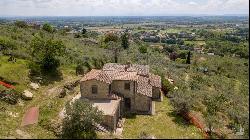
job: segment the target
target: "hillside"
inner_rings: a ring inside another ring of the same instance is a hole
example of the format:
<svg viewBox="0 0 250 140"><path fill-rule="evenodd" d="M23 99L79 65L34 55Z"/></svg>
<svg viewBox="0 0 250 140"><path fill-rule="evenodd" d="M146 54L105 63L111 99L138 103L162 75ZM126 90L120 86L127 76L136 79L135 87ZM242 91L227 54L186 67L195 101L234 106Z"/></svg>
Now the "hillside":
<svg viewBox="0 0 250 140"><path fill-rule="evenodd" d="M15 91L20 95L24 90L29 89L34 95L33 99L29 101L25 101L18 97L18 103L14 105L8 104L4 100L0 100L0 109L3 109L0 114L0 127L3 128L0 132L0 138L9 138L7 137L23 138L15 132L18 129L29 134L33 138L58 138L55 132L53 125L65 103L75 96L79 91L79 85L63 98L59 98L59 92L56 87L61 88L66 84L75 80L79 80L82 76L76 76L76 69L79 65L85 73L94 68L99 69L106 63L115 61L114 47L120 46L120 41L105 43L104 41L105 35L98 35L88 34L84 37L77 38L73 35L58 31L52 33L42 30L34 29L30 27L26 28L20 28L13 25L0 25L0 45L6 48L1 50L0 57L0 80L11 84L15 86ZM164 50L152 48L146 43L135 39L130 39L130 44L128 49L120 48L118 55L118 63L124 63L128 62L139 64L149 64L151 72L175 80L174 85L168 85L169 92L163 103L157 103L156 109L157 115L152 117L139 115L134 118L128 118L126 121L123 136L125 138L139 138L142 132L161 138L201 138L203 137L199 129L188 123L187 124L178 112L186 106L188 111L192 111L199 112L205 121L206 125L211 125L222 133L224 138L243 138L234 134L242 126L248 133L249 120L249 78L249 59L229 56L209 55L192 52L191 64L186 64L183 59L171 60L168 54ZM35 76L31 75L31 66L35 57L31 55L32 47L32 41L36 35L45 36L56 40L60 40L66 48L66 54L56 57L60 62L57 75L43 75ZM20 127L21 121L24 114L27 109L33 106L39 106L40 112L38 124L23 128ZM41 78L39 90L34 90L29 87L30 82L39 82L33 79L38 77ZM15 57L17 61L8 61L11 55ZM9 91L5 87L1 86L0 92ZM209 109L216 110L212 115L207 113ZM89 39L98 43L92 43ZM10 115L9 111L16 115ZM111 136L99 136L102 137L113 137ZM244 137L249 137L246 133ZM213 108L219 106L220 103L221 107ZM172 89L177 86L177 89Z"/></svg>

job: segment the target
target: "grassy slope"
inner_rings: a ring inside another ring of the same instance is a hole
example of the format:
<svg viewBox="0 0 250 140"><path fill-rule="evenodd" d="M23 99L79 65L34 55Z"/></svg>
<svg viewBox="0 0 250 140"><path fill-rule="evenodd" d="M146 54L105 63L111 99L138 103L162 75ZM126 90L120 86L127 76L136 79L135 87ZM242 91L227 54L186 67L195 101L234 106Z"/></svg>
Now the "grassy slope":
<svg viewBox="0 0 250 140"><path fill-rule="evenodd" d="M41 86L39 90L35 91L31 89L29 89L28 85L30 82L28 76L27 61L19 59L18 58L16 63L11 63L7 62L7 57L0 56L1 63L0 70L0 76L8 79L8 80L16 82L17 84L16 86L18 90L22 91L23 89L27 89L31 91L34 96L33 100L29 101L21 101L24 105L19 104L15 105L10 105L0 100L0 108L3 107L7 110L0 113L0 127L1 129L0 134L0 138L4 138L6 137L13 136L17 137L16 130L19 129L29 133L33 138L56 138L52 132L47 130L45 126L49 124L52 119L56 119L59 113L63 107L67 100L68 100L74 96L74 94L66 96L65 98L58 98L52 94L54 93L48 94L48 90L53 87L62 85L66 82L78 78L74 74L74 69L66 67L61 68L63 75L63 79L59 81L55 81L47 86ZM39 123L36 125L30 126L23 128L20 127L22 119L28 107L39 106L40 111L39 118ZM16 113L17 117L11 117L6 111ZM79 87L76 87L77 91L79 91Z"/></svg>
<svg viewBox="0 0 250 140"><path fill-rule="evenodd" d="M0 56L0 77L1 77L8 81L13 82L14 86L16 86L17 90L23 90L28 82L29 80L29 78L27 76L29 71L26 64L27 64L27 61L25 60L21 60L19 59L17 63L8 62L8 58L10 57Z"/></svg>
<svg viewBox="0 0 250 140"><path fill-rule="evenodd" d="M139 138L140 135L143 131L147 134L153 135L157 138L202 138L202 136L199 130L193 126L191 125L185 124L185 121L181 118L173 113L172 111L172 107L166 97L163 102L156 102L156 115L152 116L142 115L138 115L134 118L130 118L126 119L125 124L125 126L123 134L124 138Z"/></svg>

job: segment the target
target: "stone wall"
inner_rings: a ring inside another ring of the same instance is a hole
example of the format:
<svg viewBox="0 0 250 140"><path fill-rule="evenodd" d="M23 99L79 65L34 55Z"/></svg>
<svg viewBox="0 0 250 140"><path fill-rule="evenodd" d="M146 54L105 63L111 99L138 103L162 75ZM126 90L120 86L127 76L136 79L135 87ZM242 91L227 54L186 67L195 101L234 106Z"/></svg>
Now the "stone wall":
<svg viewBox="0 0 250 140"><path fill-rule="evenodd" d="M149 114L152 114L150 113L152 106L152 102L151 98L144 95L138 94L136 94L135 97L135 108L134 106L135 112Z"/></svg>
<svg viewBox="0 0 250 140"><path fill-rule="evenodd" d="M109 84L107 84L107 83L95 80L90 80L88 81L84 81L80 83L81 96L84 98L95 99L109 99L108 95L109 93ZM92 86L95 85L96 85L98 89L97 94L92 94Z"/></svg>
<svg viewBox="0 0 250 140"><path fill-rule="evenodd" d="M116 130L119 119L120 109L118 108L115 113L114 115L105 115L103 116L103 120L102 125L104 125L108 129L112 131Z"/></svg>
<svg viewBox="0 0 250 140"><path fill-rule="evenodd" d="M152 98L136 93L136 82L132 81L113 81L111 85L111 91L116 92L120 94L125 98L130 98L131 103L131 107L130 112L134 113L145 114L153 114L154 110L154 108ZM95 80L88 80L90 81L85 81L81 82L80 86L81 88L81 94L83 98L96 99L110 99L110 97L108 97L109 91L109 84L107 84L107 83ZM153 97L157 99L160 98L160 90L159 88L155 88L153 93ZM98 93L96 94L92 94L92 86L95 85L98 87ZM130 90L126 90L125 88L125 84L126 82L130 83ZM124 111L124 101L122 101L121 104L121 111Z"/></svg>
<svg viewBox="0 0 250 140"><path fill-rule="evenodd" d="M133 81L113 81L111 85L111 87L112 91L120 93L124 98L130 98L131 102L131 110L134 110L134 100L135 102L134 98L135 94L134 95L135 91L135 82ZM130 90L125 90L125 83L128 83L126 82L130 83ZM121 106L124 107L124 104ZM122 103L124 103L123 101Z"/></svg>
<svg viewBox="0 0 250 140"><path fill-rule="evenodd" d="M152 92L152 98L155 100L161 100L161 89L156 87L153 87Z"/></svg>
<svg viewBox="0 0 250 140"><path fill-rule="evenodd" d="M142 114L153 114L151 113L152 107L152 100L151 98L144 95L142 95L138 93L136 93L136 83L133 81L113 81L112 85L111 86L112 91L118 92L124 96L124 98L130 98L131 102L131 108L130 112ZM126 82L129 82L130 84L130 90L125 90L124 86ZM124 110L124 101L122 101L121 104L122 109L120 110Z"/></svg>

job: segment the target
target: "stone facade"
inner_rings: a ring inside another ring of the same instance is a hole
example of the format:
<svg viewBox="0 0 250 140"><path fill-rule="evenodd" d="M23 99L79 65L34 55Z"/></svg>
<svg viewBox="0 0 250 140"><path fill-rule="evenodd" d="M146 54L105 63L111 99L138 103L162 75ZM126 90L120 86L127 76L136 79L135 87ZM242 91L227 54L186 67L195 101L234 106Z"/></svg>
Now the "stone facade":
<svg viewBox="0 0 250 140"><path fill-rule="evenodd" d="M105 64L103 70L92 70L84 76L80 83L81 98L86 98L90 100L115 100L119 99L119 103L118 107L116 106L114 113L104 115L104 120L103 125L106 126L112 130L116 129L116 126L121 116L122 115L127 112L130 113L142 114L155 115L155 105L154 101L161 101L162 97L161 90L161 81L159 76L149 73L149 67L141 65L129 65L109 64Z"/></svg>
<svg viewBox="0 0 250 140"><path fill-rule="evenodd" d="M143 114L152 114L151 109L152 111L152 106L153 98L148 97L144 95L138 94L136 92L136 83L133 81L114 81L110 84L105 83L100 81L92 80L88 80L90 81L86 81L82 82L80 86L81 90L81 94L82 98L93 99L111 99L113 98L109 96L112 92L123 98L122 103L122 110L127 112ZM125 109L125 99L129 99L130 101L130 107L129 109ZM93 94L92 91L92 86L96 86L97 88L97 94ZM126 90L125 87L125 83L129 83L130 85L130 90ZM157 99L159 95L157 88L154 90L156 91L155 96L154 98Z"/></svg>
<svg viewBox="0 0 250 140"><path fill-rule="evenodd" d="M107 83L95 80L91 80L87 81L81 82L80 87L81 93L81 97L91 99L109 99L108 95L109 93L109 84L107 84ZM97 86L97 94L92 94L92 86Z"/></svg>

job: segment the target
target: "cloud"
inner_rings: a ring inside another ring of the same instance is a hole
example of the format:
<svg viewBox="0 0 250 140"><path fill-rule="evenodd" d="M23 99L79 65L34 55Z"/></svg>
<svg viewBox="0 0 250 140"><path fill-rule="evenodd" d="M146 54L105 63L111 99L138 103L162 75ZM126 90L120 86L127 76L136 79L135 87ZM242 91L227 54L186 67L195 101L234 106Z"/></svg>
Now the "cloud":
<svg viewBox="0 0 250 140"><path fill-rule="evenodd" d="M0 0L0 15L10 15L33 16L41 16L45 15L50 16L89 16L104 16L111 15L109 16L128 15L164 15L179 14L177 15L186 14L248 14L249 0Z"/></svg>
<svg viewBox="0 0 250 140"><path fill-rule="evenodd" d="M194 6L198 5L196 2L191 1L187 4L192 5L196 5Z"/></svg>

